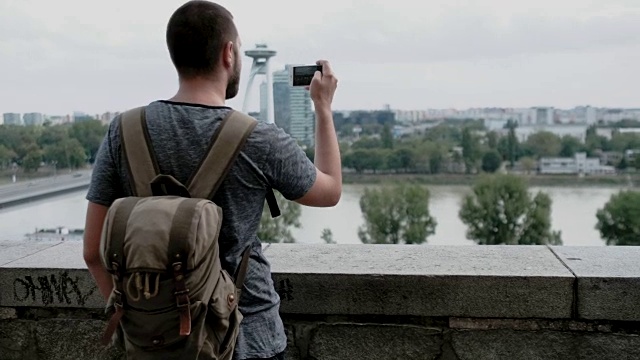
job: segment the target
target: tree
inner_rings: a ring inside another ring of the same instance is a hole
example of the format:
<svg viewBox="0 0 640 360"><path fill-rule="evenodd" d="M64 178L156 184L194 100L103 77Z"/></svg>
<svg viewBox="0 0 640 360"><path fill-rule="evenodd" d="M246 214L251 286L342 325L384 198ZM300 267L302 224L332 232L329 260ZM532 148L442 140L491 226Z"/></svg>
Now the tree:
<svg viewBox="0 0 640 360"><path fill-rule="evenodd" d="M276 218L272 218L267 204L264 206L257 235L261 242L268 243L293 243L296 241L290 231L290 227L301 228L300 218L301 212L301 205L295 202L286 200L280 193L274 191L278 203L282 214Z"/></svg>
<svg viewBox="0 0 640 360"><path fill-rule="evenodd" d="M495 245L499 244L514 245L550 244L555 245L561 244L560 233L551 231L551 199L545 194L540 192L532 199L528 191L526 182L521 178L513 175L493 175L481 177L473 188L473 193L465 196L459 213L460 219L468 226L467 238L472 240L481 245Z"/></svg>
<svg viewBox="0 0 640 360"><path fill-rule="evenodd" d="M10 164L15 158L17 156L15 152L4 145L0 143L0 169L4 169L6 167L10 165Z"/></svg>
<svg viewBox="0 0 640 360"><path fill-rule="evenodd" d="M470 129L468 127L463 130L462 135L461 145L463 152L462 151L463 158L465 162L467 173L471 173L474 168L479 157L479 143L477 138L472 134Z"/></svg>
<svg viewBox="0 0 640 360"><path fill-rule="evenodd" d="M389 123L385 123L382 130L381 139L383 148L390 149L392 149L394 145L394 141L393 137Z"/></svg>
<svg viewBox="0 0 640 360"><path fill-rule="evenodd" d="M55 144L46 146L44 150L44 157L46 161L52 162L56 162L57 166L61 168L77 168L82 166L86 161L86 154L84 148L76 138L67 138Z"/></svg>
<svg viewBox="0 0 640 360"><path fill-rule="evenodd" d="M579 139L573 136L566 135L561 138L561 148L559 156L564 157L574 157L576 153L583 149L583 145Z"/></svg>
<svg viewBox="0 0 640 360"><path fill-rule="evenodd" d="M336 243L333 239L333 235L331 229L327 228L326 228L322 230L321 238L328 244L336 244Z"/></svg>
<svg viewBox="0 0 640 360"><path fill-rule="evenodd" d="M560 153L561 147L561 139L556 135L548 131L539 131L529 136L525 144L528 152L538 158L543 157L551 157L556 156Z"/></svg>
<svg viewBox="0 0 640 360"><path fill-rule="evenodd" d="M414 153L410 149L406 148L399 148L392 151L389 155L387 159L387 167L392 170L402 170L406 171L415 167L414 158Z"/></svg>
<svg viewBox="0 0 640 360"><path fill-rule="evenodd" d="M364 194L360 200L360 206L366 223L357 231L362 242L368 244L398 244L403 242L407 244L420 244L425 242L428 236L434 234L437 222L429 213L429 200L430 194L427 188L417 185L398 184L392 187L387 186L376 189L366 188Z"/></svg>
<svg viewBox="0 0 640 360"><path fill-rule="evenodd" d="M526 174L529 174L535 169L536 165L536 160L530 157L524 157L520 159L520 163L522 167Z"/></svg>
<svg viewBox="0 0 640 360"><path fill-rule="evenodd" d="M25 171L29 172L33 171L34 172L38 170L42 162L43 154L42 150L35 144L30 144L26 149L26 153L22 160L22 165Z"/></svg>
<svg viewBox="0 0 640 360"><path fill-rule="evenodd" d="M597 220L596 229L599 230L601 237L605 240L607 245L636 246L640 246L640 192L634 191L622 191L613 195L603 208L598 210L596 214Z"/></svg>
<svg viewBox="0 0 640 360"><path fill-rule="evenodd" d="M91 163L95 161L95 156L99 148L106 133L107 127L101 124L101 122L97 120L88 120L86 121L76 122L71 127L70 132L70 136L78 140L84 148L88 158Z"/></svg>
<svg viewBox="0 0 640 360"><path fill-rule="evenodd" d="M502 163L502 158L500 154L495 150L488 150L484 155L482 159L482 170L489 173L493 173L497 171L501 167Z"/></svg>
<svg viewBox="0 0 640 360"><path fill-rule="evenodd" d="M491 131L486 134L487 139L487 146L490 148L488 149L497 150L498 146L498 134L494 131Z"/></svg>

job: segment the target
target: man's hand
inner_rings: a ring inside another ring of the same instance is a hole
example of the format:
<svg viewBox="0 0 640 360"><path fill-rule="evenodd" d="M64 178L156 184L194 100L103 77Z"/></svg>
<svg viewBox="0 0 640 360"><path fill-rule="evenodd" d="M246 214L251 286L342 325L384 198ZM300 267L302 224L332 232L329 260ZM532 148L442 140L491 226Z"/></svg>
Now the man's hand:
<svg viewBox="0 0 640 360"><path fill-rule="evenodd" d="M328 61L324 60L320 60L315 63L322 66L322 72L316 71L309 87L311 97L315 104L316 108L330 109L337 86L338 79L336 78Z"/></svg>

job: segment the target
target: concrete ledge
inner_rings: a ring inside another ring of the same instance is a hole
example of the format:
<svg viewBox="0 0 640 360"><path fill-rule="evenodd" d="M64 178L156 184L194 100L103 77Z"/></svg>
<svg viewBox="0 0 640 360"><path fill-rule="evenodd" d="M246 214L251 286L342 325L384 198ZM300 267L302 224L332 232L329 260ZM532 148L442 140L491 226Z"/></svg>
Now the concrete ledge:
<svg viewBox="0 0 640 360"><path fill-rule="evenodd" d="M478 359L640 359L640 330L638 290L640 248L512 246L448 246L310 245L280 244L262 246L272 266L274 280L282 301L281 312L288 334L288 359ZM78 242L34 242L0 242L0 359L120 359L122 355L113 349L96 346L105 324L104 304L82 259L82 245Z"/></svg>
<svg viewBox="0 0 640 360"><path fill-rule="evenodd" d="M284 245L270 246L266 253L271 262L275 282L282 299L281 311L285 313L406 315L419 316L503 317L514 318L571 318L574 277L546 247L522 247L506 246L484 247L374 245Z"/></svg>
<svg viewBox="0 0 640 360"><path fill-rule="evenodd" d="M577 318L597 320L603 319L612 320L640 321L640 247L554 247L552 249L575 275L577 279Z"/></svg>

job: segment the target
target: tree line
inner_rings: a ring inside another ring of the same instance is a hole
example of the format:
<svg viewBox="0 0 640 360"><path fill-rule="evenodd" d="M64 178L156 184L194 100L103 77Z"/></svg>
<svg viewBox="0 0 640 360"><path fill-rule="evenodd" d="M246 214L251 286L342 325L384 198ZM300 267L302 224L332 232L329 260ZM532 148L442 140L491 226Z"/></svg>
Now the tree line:
<svg viewBox="0 0 640 360"><path fill-rule="evenodd" d="M579 152L584 152L591 157L597 157L600 153L609 151L621 153L631 149L640 149L640 135L635 133L624 133L614 128L611 138L598 134L595 126L588 127L584 141L571 135L559 136L549 131L539 131L528 136L526 141L520 141L516 134L517 123L508 122L504 132L486 131L481 122L473 121L460 121L456 123L445 122L421 132L400 136L393 136L392 129L393 123L387 122L378 126L380 133L363 136L350 143L342 142L341 146L343 167L352 169L358 173L369 172L375 173L382 172L439 174L440 173L494 173L506 162L507 167L513 167L518 161L526 171L534 170L535 161L543 157L572 157ZM622 156L622 160L608 164L624 170L628 167L640 168L640 159L638 164L628 164L626 158Z"/></svg>
<svg viewBox="0 0 640 360"><path fill-rule="evenodd" d="M525 179L516 175L504 174L492 174L479 177L469 193L464 197L459 212L460 219L467 227L466 238L480 245L562 245L561 231L552 230L551 211L552 201L548 194L541 191L531 195ZM426 186L402 183L371 188L366 188L360 200L360 206L364 222L356 234L363 244L423 244L435 233L438 223L429 211L430 193ZM596 228L607 245L640 245L640 191L622 191L613 196L595 215L597 219ZM266 205L261 220L258 236L263 242L275 243L282 242L292 243L296 241L291 234L291 227L301 227L299 219L301 211L300 204L287 201L278 193L278 199L283 215L273 220ZM320 237L327 243L334 243L330 229L324 229Z"/></svg>
<svg viewBox="0 0 640 360"><path fill-rule="evenodd" d="M34 126L0 125L0 170L5 169L15 164L28 172L38 171L42 164L55 166L57 168L78 168L94 161L95 156L106 133L108 127L97 120L85 120L85 121L59 125L47 126Z"/></svg>

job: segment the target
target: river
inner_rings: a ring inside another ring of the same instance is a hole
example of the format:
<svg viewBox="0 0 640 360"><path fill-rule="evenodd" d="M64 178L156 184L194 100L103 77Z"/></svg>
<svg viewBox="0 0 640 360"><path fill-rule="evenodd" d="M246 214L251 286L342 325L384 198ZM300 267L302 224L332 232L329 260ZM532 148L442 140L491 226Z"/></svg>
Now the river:
<svg viewBox="0 0 640 360"><path fill-rule="evenodd" d="M531 187L531 191L541 190L549 194L553 202L552 209L552 229L561 231L564 245L583 246L603 246L604 242L595 228L596 221L595 212L604 206L612 194L616 193L621 189L608 187ZM59 226L65 226L71 228L83 228L87 202L84 198L85 191L53 197L48 199L0 210L0 240L15 240L23 238L26 233L32 232L37 228L53 228ZM360 244L357 234L358 227L362 225L363 220L359 205L359 199L365 187L364 185L345 185L340 203L332 208L315 208L303 207L301 217L302 228L291 230L298 243L322 243L321 234L323 229L328 228L332 230L334 241L340 244ZM459 220L458 213L460 204L464 195L472 190L467 186L430 186L431 196L430 209L437 222L436 233L428 238L428 243L438 245L473 245L472 241L465 239L466 226Z"/></svg>

